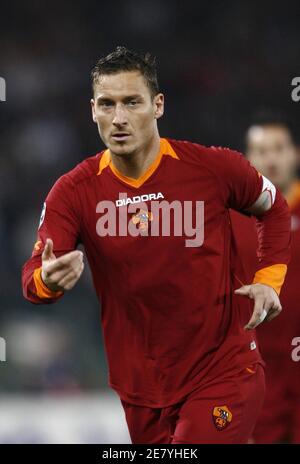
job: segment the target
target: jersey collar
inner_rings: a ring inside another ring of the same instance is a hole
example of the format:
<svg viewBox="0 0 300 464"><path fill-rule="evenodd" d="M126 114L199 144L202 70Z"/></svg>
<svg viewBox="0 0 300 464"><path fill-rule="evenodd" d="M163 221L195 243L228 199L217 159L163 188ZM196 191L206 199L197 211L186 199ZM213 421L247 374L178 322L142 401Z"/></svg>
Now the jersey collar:
<svg viewBox="0 0 300 464"><path fill-rule="evenodd" d="M166 138L160 138L160 148L158 153L154 161L140 177L136 179L129 177L125 176L116 169L112 162L110 151L109 148L105 150L100 160L99 165L99 169L97 175L101 174L105 168L109 167L116 177L131 186L137 188L144 184L149 177L154 173L160 164L161 160L163 156L168 155L176 159L180 159Z"/></svg>

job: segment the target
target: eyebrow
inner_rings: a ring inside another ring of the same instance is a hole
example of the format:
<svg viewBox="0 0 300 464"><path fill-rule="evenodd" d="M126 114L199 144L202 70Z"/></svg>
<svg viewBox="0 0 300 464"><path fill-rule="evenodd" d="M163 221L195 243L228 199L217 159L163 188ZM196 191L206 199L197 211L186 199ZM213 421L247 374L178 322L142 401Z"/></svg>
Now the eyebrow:
<svg viewBox="0 0 300 464"><path fill-rule="evenodd" d="M143 98L142 95L138 94L132 94L134 95L130 95L123 98L122 101L126 102L127 101L135 99L141 99ZM99 96L96 101L99 102L113 102L113 99L109 98L110 97Z"/></svg>

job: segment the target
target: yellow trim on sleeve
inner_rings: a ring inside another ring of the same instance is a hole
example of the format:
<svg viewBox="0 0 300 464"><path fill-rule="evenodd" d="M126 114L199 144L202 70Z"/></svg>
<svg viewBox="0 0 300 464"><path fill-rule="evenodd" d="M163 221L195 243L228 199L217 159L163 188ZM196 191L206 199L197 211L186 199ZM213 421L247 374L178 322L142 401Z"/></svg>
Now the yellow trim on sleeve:
<svg viewBox="0 0 300 464"><path fill-rule="evenodd" d="M63 292L62 291L54 292L49 289L44 283L42 279L41 274L42 269L41 267L34 270L33 277L36 289L36 293L38 297L44 299L55 298L63 294Z"/></svg>
<svg viewBox="0 0 300 464"><path fill-rule="evenodd" d="M284 282L287 270L287 265L283 264L275 264L261 269L256 272L253 280L253 284L258 283L265 284L270 286L274 288L278 295L280 294L281 288Z"/></svg>

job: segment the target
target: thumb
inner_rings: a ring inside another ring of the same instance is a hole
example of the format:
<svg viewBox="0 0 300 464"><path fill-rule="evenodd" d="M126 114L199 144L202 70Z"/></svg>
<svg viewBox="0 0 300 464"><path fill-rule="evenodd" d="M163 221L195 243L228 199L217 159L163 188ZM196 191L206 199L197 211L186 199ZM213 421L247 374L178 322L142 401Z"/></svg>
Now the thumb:
<svg viewBox="0 0 300 464"><path fill-rule="evenodd" d="M49 260L49 259L53 258L54 254L53 253L53 243L52 239L48 238L46 241L45 247L42 256L42 260Z"/></svg>
<svg viewBox="0 0 300 464"><path fill-rule="evenodd" d="M241 287L240 288L235 290L234 293L240 295L248 295L249 293L250 287L249 285L245 285Z"/></svg>

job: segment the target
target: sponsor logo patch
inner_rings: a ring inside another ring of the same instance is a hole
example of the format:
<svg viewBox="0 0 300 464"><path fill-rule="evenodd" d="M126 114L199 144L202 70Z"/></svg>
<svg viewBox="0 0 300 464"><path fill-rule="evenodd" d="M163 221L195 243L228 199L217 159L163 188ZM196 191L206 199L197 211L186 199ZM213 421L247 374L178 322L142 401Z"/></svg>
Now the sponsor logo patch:
<svg viewBox="0 0 300 464"><path fill-rule="evenodd" d="M123 206L127 206L129 204L134 204L149 201L164 199L164 195L160 192L157 193L145 194L144 194L140 196L135 196L131 198L127 198L117 199L115 203L117 207Z"/></svg>

